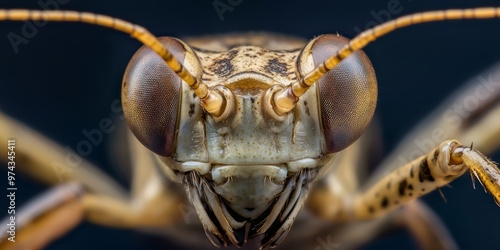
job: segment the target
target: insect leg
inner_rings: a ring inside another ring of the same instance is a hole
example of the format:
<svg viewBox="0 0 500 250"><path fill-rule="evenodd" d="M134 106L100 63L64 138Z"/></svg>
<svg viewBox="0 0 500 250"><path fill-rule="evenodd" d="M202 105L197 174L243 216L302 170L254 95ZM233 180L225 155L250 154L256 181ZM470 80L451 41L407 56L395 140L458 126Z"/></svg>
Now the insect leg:
<svg viewBox="0 0 500 250"><path fill-rule="evenodd" d="M182 209L191 205L188 201L183 186L176 182L175 176L173 172L165 173L170 168L164 167L162 172L157 166L160 162L156 155L149 150L139 142L129 129L127 134L129 151L131 153L132 175L133 173L132 186L131 202L138 209L144 218L141 220L151 221L150 223L162 225L169 225L183 216Z"/></svg>
<svg viewBox="0 0 500 250"><path fill-rule="evenodd" d="M450 140L442 143L436 148L426 155L420 157L386 175L386 176L370 187L356 195L351 204L352 209L348 210L353 212L349 215L357 219L368 219L380 216L406 203L441 187L451 182L469 170L477 177L488 191L491 192L497 203L500 199L500 171L497 166L478 151L469 147L461 145L457 140Z"/></svg>
<svg viewBox="0 0 500 250"><path fill-rule="evenodd" d="M385 216L369 220L354 220L346 221L345 213L347 209L344 204L363 187L358 184L366 182L367 178L368 167L378 160L380 153L375 153L374 149L380 148L380 132L375 121L360 139L342 152L341 158L337 161L336 168L320 181L310 193L307 205L317 216L339 223L328 223L325 227L315 234L334 242L342 242L342 248L357 248L386 233L398 229L405 229L409 231L423 249L457 249L456 244L450 234L437 215L421 201L417 200L406 205L404 209L390 212ZM313 241L308 243L309 247L319 244L314 236ZM364 235L363 239L359 237L353 239L352 235ZM293 242L290 246L298 246L300 242ZM368 157L359 157L360 154ZM319 230L311 228L310 231Z"/></svg>
<svg viewBox="0 0 500 250"><path fill-rule="evenodd" d="M127 197L126 191L112 179L106 175L94 165L84 159L74 152L66 149L44 136L5 114L0 111L0 142L5 143L10 139L16 139L17 145L15 150L16 156L16 170L46 184L55 185L70 181L74 181L79 183L92 193L108 195L124 201ZM6 157L0 157L0 162L7 160Z"/></svg>
<svg viewBox="0 0 500 250"><path fill-rule="evenodd" d="M402 209L391 212L386 216L372 220L351 222L352 224L358 226L347 227L348 230L342 232L338 240L343 243L352 242L353 248L358 248L370 241L380 237L391 231L404 229L408 230L418 244L420 249L437 249L447 250L458 249L453 239L438 217L422 201L416 200L409 203ZM360 242L360 238L354 237L351 235L358 235L361 227L365 239ZM351 241L348 237L353 237Z"/></svg>
<svg viewBox="0 0 500 250"><path fill-rule="evenodd" d="M419 200L416 200L406 205L402 211L394 219L397 226L406 228L420 245L420 249L444 249L449 250L454 249L458 249L458 247L450 234L438 216L423 202Z"/></svg>
<svg viewBox="0 0 500 250"><path fill-rule="evenodd" d="M77 166L71 168L61 173L56 163L65 163L68 156L74 157L77 153L70 152L45 137L6 115L0 112L0 141L6 141L10 139L15 139L17 143L16 152L16 169L48 184L57 184L69 182L76 182L85 190L74 203L61 199L50 206L42 206L36 202L30 203L26 209L37 216L28 216L27 221L38 221L49 215L48 218L58 218L59 210L66 211L65 207L70 206L83 210L86 220L99 224L114 227L146 227L167 226L181 218L180 213L178 195L167 188L168 186L161 182L162 176L154 171L154 164L150 158L144 156L146 150L141 144L138 153L131 152L134 163L134 169L143 169L137 173L137 178L143 180L133 185L133 193L132 198L117 184L92 164L82 159ZM44 198L50 197L57 200L50 190ZM142 188L146 189L139 192Z"/></svg>
<svg viewBox="0 0 500 250"><path fill-rule="evenodd" d="M355 143L344 150L337 155L334 163L326 164L333 167L332 169L326 169L323 171L328 171L316 184L311 191L306 202L306 207L314 212L313 213L323 218L327 219L336 214L334 211L338 211L343 208L340 205L345 197L356 192L360 187L360 183L364 183L369 173L369 167L379 160L382 152L375 149L381 149L379 125L375 119L367 130ZM366 157L358 157L362 155Z"/></svg>
<svg viewBox="0 0 500 250"><path fill-rule="evenodd" d="M53 188L30 202L21 209L11 216L16 220L12 220L10 215L0 222L0 250L15 249L40 249L52 241L73 228L80 223L84 216L83 204L80 198L83 192L82 186L75 183L65 183ZM15 221L14 230L11 229L11 221Z"/></svg>
<svg viewBox="0 0 500 250"><path fill-rule="evenodd" d="M449 98L405 137L384 161L379 164L376 172L367 184L370 185L401 165L420 155L425 154L444 140L454 138L464 143L469 144L473 141L475 148L488 155L500 147L500 128L498 116L500 118L500 62L472 79Z"/></svg>
<svg viewBox="0 0 500 250"><path fill-rule="evenodd" d="M9 241L10 220L10 216L1 221L0 250L15 249L39 249L43 248L52 241L65 234L79 224L84 218L99 224L115 227L146 227L165 226L171 224L175 220L173 216L177 214L165 209L157 209L149 210L139 206L134 206L132 202L124 202L110 197L97 195L86 193L82 185L74 182L68 182L55 187L44 193L23 206L15 215L15 242ZM170 197L163 197L168 200ZM163 212L167 214L159 214Z"/></svg>

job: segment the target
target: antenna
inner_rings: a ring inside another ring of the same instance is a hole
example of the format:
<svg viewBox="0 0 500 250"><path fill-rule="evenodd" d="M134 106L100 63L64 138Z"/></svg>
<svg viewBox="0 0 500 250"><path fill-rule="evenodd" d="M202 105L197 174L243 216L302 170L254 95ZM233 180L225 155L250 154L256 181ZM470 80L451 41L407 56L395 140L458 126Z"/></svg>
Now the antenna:
<svg viewBox="0 0 500 250"><path fill-rule="evenodd" d="M106 27L126 33L130 35L151 49L162 58L166 63L181 79L185 81L200 99L202 104L206 111L213 115L217 116L223 112L223 106L225 102L225 98L217 91L212 91L208 89L207 85L194 77L171 53L157 38L146 29L141 26L108 16L85 12L67 11L48 11L26 10L21 9L5 10L0 9L0 21L25 21L30 20L35 21L39 20L61 22L81 22Z"/></svg>
<svg viewBox="0 0 500 250"><path fill-rule="evenodd" d="M351 54L356 51L361 49L378 38L400 28L422 23L449 20L476 19L488 19L500 17L500 8L491 7L487 8L463 9L456 9L440 11L432 11L419 13L403 16L376 26L363 32L354 38L347 44L333 55L327 59L313 70L305 75L302 79L279 91L274 95L275 111L278 115L282 115L292 110L299 98L320 78L327 73Z"/></svg>

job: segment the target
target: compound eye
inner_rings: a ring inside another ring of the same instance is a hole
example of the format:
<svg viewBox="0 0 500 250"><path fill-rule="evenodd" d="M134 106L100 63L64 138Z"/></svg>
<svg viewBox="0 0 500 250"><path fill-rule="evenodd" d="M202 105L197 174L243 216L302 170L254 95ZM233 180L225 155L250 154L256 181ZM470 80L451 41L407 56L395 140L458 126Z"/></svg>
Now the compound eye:
<svg viewBox="0 0 500 250"><path fill-rule="evenodd" d="M175 151L175 140L181 93L181 79L167 65L161 58L147 47L142 47L135 54L129 63L124 76L122 87L122 103L125 117L132 132L142 144L155 153L164 156L172 156ZM164 37L159 39L169 50L178 61L183 63L186 51L184 44L174 38Z"/></svg>
<svg viewBox="0 0 500 250"><path fill-rule="evenodd" d="M377 83L375 73L370 61L363 51L357 51L352 54L333 69L317 81L320 101L320 111L327 153L334 153L343 150L359 138L367 127L373 116L375 109L377 98ZM348 39L337 35L324 35L318 37L312 41L311 51L315 66L319 65L329 57L348 43Z"/></svg>

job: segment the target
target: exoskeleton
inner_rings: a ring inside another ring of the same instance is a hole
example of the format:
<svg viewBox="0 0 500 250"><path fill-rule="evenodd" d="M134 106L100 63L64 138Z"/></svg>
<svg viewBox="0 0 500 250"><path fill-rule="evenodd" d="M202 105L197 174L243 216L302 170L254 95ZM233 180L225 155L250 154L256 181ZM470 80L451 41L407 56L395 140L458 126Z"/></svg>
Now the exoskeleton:
<svg viewBox="0 0 500 250"><path fill-rule="evenodd" d="M84 219L106 226L152 230L175 225L187 210L194 209L200 222L168 229L166 233L193 247L205 247L208 241L194 240L203 231L214 246L302 247L318 240L313 236L331 227L318 226L306 233L297 233L284 242L296 219L300 223L315 220L312 215L341 224L338 234L328 240L347 248L358 246L394 224L399 223L410 228L425 248L454 248L453 242L428 209L414 199L446 185L468 171L492 194L497 204L500 199L500 170L478 150L490 152L498 146L495 137L500 128L491 125L498 116L498 91L494 80L489 86L492 94L476 109L487 108L488 112L472 127L455 125L442 131L443 142L397 167L394 159L381 163L384 168L365 183L360 184L356 170L368 162L361 156L373 142L373 128L367 130L374 114L377 101L377 80L371 63L361 48L377 38L395 29L423 22L450 19L492 18L500 15L498 8L478 9L438 11L402 17L368 30L351 40L338 35L321 35L307 42L301 39L270 34L255 33L183 39L168 37L156 38L143 28L117 19L88 13L49 11L0 10L0 20L42 20L84 22L113 28L127 33L145 44L132 58L125 73L122 86L122 107L130 131L124 135L134 175L131 196L126 195L88 162L81 160L78 168L68 171L53 162L66 162L70 154L65 149L2 113L0 139L27 142L38 150L17 146L15 166L49 183L62 183L18 213L17 242L10 242L8 233L2 236L1 248L19 247L34 248L43 246ZM477 142L473 147L459 143L472 138ZM179 237L182 230L190 232L191 236ZM45 230L56 224L59 230ZM433 128L447 126L435 122ZM305 205L309 211L299 215ZM404 211L396 209L406 204Z"/></svg>

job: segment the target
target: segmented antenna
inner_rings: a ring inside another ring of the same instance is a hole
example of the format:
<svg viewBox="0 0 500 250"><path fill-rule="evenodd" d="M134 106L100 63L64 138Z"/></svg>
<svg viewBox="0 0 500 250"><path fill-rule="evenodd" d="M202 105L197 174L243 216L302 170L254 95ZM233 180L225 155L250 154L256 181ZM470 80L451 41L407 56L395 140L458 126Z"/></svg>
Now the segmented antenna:
<svg viewBox="0 0 500 250"><path fill-rule="evenodd" d="M105 27L120 31L128 34L142 43L151 49L161 57L166 63L181 79L185 81L200 99L205 109L210 113L220 113L220 108L223 104L223 100L220 94L211 92L204 83L194 77L171 53L157 38L146 29L138 25L127 22L123 20L108 16L84 12L68 11L48 11L26 10L21 9L5 10L0 9L0 21L25 21L29 20L36 21L41 20L45 21L66 22L82 22Z"/></svg>
<svg viewBox="0 0 500 250"><path fill-rule="evenodd" d="M500 17L500 8L491 7L489 8L461 9L456 9L441 11L432 11L419 13L403 16L376 26L363 32L354 38L336 53L327 59L313 70L304 76L301 80L282 90L276 93L274 99L275 103L279 103L280 110L275 111L281 115L291 110L300 97L320 78L354 52L361 49L378 38L400 28L422 23L449 20L472 19L487 19Z"/></svg>

